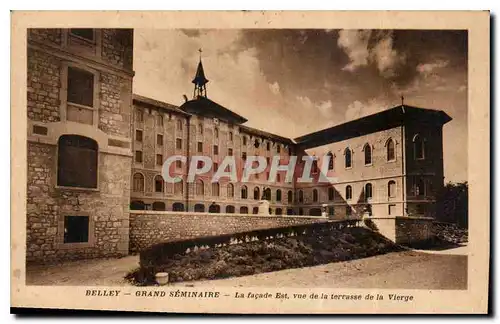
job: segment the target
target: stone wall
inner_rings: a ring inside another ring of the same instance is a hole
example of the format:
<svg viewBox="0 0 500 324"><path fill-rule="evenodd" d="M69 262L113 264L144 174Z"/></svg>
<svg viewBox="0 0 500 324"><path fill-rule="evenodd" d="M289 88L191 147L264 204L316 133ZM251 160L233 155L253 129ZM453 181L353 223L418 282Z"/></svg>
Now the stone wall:
<svg viewBox="0 0 500 324"><path fill-rule="evenodd" d="M241 232L260 229L283 227L292 225L307 224L326 221L326 218L314 217L284 216L264 216L237 214L182 213L177 212L139 211L130 211L130 252L134 253L157 243L199 237Z"/></svg>
<svg viewBox="0 0 500 324"><path fill-rule="evenodd" d="M433 234L432 228L434 219L425 217L372 217L365 219L365 224L369 227L378 232L397 244L403 244L416 243L427 240L432 238ZM368 223L374 224L371 227Z"/></svg>

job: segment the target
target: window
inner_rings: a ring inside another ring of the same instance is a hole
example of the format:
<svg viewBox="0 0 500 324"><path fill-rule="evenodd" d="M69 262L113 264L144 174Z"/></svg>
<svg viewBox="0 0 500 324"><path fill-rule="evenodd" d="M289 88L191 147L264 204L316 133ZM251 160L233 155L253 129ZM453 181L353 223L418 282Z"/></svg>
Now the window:
<svg viewBox="0 0 500 324"><path fill-rule="evenodd" d="M176 124L177 131L182 131L183 129L183 123L181 119L177 119Z"/></svg>
<svg viewBox="0 0 500 324"><path fill-rule="evenodd" d="M197 196L203 196L204 194L204 183L201 179L197 179L195 183L195 192Z"/></svg>
<svg viewBox="0 0 500 324"><path fill-rule="evenodd" d="M303 195L303 191L301 190L299 190L299 196L298 194L299 203L302 203L304 200Z"/></svg>
<svg viewBox="0 0 500 324"><path fill-rule="evenodd" d="M138 150L135 153L135 162L137 163L141 163L143 162L142 151Z"/></svg>
<svg viewBox="0 0 500 324"><path fill-rule="evenodd" d="M64 243L81 243L89 241L89 216L64 216Z"/></svg>
<svg viewBox="0 0 500 324"><path fill-rule="evenodd" d="M247 153L246 152L242 152L242 158L245 162L247 159Z"/></svg>
<svg viewBox="0 0 500 324"><path fill-rule="evenodd" d="M254 190L254 200L260 200L260 191L259 187L255 187Z"/></svg>
<svg viewBox="0 0 500 324"><path fill-rule="evenodd" d="M422 178L418 178L416 182L415 189L415 194L418 196L424 196L425 194L425 184L423 179Z"/></svg>
<svg viewBox="0 0 500 324"><path fill-rule="evenodd" d="M363 149L364 153L364 161L365 165L371 165L372 163L372 150L371 146L367 143L364 147Z"/></svg>
<svg viewBox="0 0 500 324"><path fill-rule="evenodd" d="M177 169L181 169L182 167L182 162L183 161L179 160L174 161L177 163L175 165Z"/></svg>
<svg viewBox="0 0 500 324"><path fill-rule="evenodd" d="M133 191L136 192L144 192L144 176L140 173L135 173L133 177Z"/></svg>
<svg viewBox="0 0 500 324"><path fill-rule="evenodd" d="M288 191L287 197L288 203L292 203L293 201L293 195L292 191Z"/></svg>
<svg viewBox="0 0 500 324"><path fill-rule="evenodd" d="M304 208L299 208L299 215L303 215L304 214L303 209Z"/></svg>
<svg viewBox="0 0 500 324"><path fill-rule="evenodd" d="M243 136L242 141L242 145L245 146L247 145L247 137L245 136Z"/></svg>
<svg viewBox="0 0 500 324"><path fill-rule="evenodd" d="M137 142L142 142L143 140L143 131L141 130L136 130L135 138Z"/></svg>
<svg viewBox="0 0 500 324"><path fill-rule="evenodd" d="M231 141L232 143L233 139L233 133L231 132L229 132L229 141Z"/></svg>
<svg viewBox="0 0 500 324"><path fill-rule="evenodd" d="M226 213L230 214L235 213L235 207L231 205L227 205L229 206L226 206Z"/></svg>
<svg viewBox="0 0 500 324"><path fill-rule="evenodd" d="M276 192L276 201L281 202L282 196L281 198L282 194L282 193L280 189L279 188Z"/></svg>
<svg viewBox="0 0 500 324"><path fill-rule="evenodd" d="M93 42L94 40L94 29L88 28L72 28L71 30L70 28L70 33L73 35L86 40L89 41Z"/></svg>
<svg viewBox="0 0 500 324"><path fill-rule="evenodd" d="M218 149L218 145L214 145L213 148L213 153L214 155L218 155L219 151Z"/></svg>
<svg viewBox="0 0 500 324"><path fill-rule="evenodd" d="M313 192L313 201L316 202L318 201L318 193L317 189L314 189Z"/></svg>
<svg viewBox="0 0 500 324"><path fill-rule="evenodd" d="M137 109L135 112L136 121L139 122L143 122L144 120L144 113L142 109Z"/></svg>
<svg viewBox="0 0 500 324"><path fill-rule="evenodd" d="M276 176L276 182L279 182L277 183L281 182L281 178L279 173L277 173Z"/></svg>
<svg viewBox="0 0 500 324"><path fill-rule="evenodd" d="M220 188L219 183L214 182L216 183L212 183L212 196L214 196L218 197L220 194Z"/></svg>
<svg viewBox="0 0 500 324"><path fill-rule="evenodd" d="M328 200L332 201L333 199L334 201L334 189L333 187L329 187L328 190Z"/></svg>
<svg viewBox="0 0 500 324"><path fill-rule="evenodd" d="M271 142L267 142L266 145L267 151L270 151L271 144L269 143Z"/></svg>
<svg viewBox="0 0 500 324"><path fill-rule="evenodd" d="M352 198L352 188L349 184L347 187L346 185L346 190L345 197L346 195L346 200L351 200Z"/></svg>
<svg viewBox="0 0 500 324"><path fill-rule="evenodd" d="M219 138L219 132L218 128L215 128L214 131L214 138L217 139Z"/></svg>
<svg viewBox="0 0 500 324"><path fill-rule="evenodd" d="M396 182L392 180L388 182L388 197L395 197L396 193Z"/></svg>
<svg viewBox="0 0 500 324"><path fill-rule="evenodd" d="M228 156L233 156L233 149L232 148L228 148Z"/></svg>
<svg viewBox="0 0 500 324"><path fill-rule="evenodd" d="M352 166L352 153L350 149L348 148L346 148L344 152L345 160L345 168L351 168Z"/></svg>
<svg viewBox="0 0 500 324"><path fill-rule="evenodd" d="M254 147L257 148L261 147L260 146L260 143L258 139L255 139L254 143Z"/></svg>
<svg viewBox="0 0 500 324"><path fill-rule="evenodd" d="M234 197L234 185L230 183L227 186L227 197L232 198Z"/></svg>
<svg viewBox="0 0 500 324"><path fill-rule="evenodd" d="M333 170L334 168L334 157L332 153L333 152L328 152L327 156L328 160L328 170Z"/></svg>
<svg viewBox="0 0 500 324"><path fill-rule="evenodd" d="M244 184L241 188L241 198L243 199L247 199L248 197L248 190L246 186Z"/></svg>
<svg viewBox="0 0 500 324"><path fill-rule="evenodd" d="M312 173L315 174L319 172L318 167L317 160L314 156L313 159L311 170Z"/></svg>
<svg viewBox="0 0 500 324"><path fill-rule="evenodd" d="M178 181L174 183L174 194L183 194L183 181L182 179L178 179Z"/></svg>
<svg viewBox="0 0 500 324"><path fill-rule="evenodd" d="M160 166L163 164L163 158L162 154L156 154L156 164Z"/></svg>
<svg viewBox="0 0 500 324"><path fill-rule="evenodd" d="M425 144L423 139L418 135L419 134L415 135L413 139L414 151L414 155L415 159L424 159L425 157Z"/></svg>
<svg viewBox="0 0 500 324"><path fill-rule="evenodd" d="M333 206L329 206L331 207L328 207L328 215L330 216L334 216L335 212L335 208Z"/></svg>
<svg viewBox="0 0 500 324"><path fill-rule="evenodd" d="M388 213L389 215L393 215L395 212L396 206L395 204L392 204L388 205Z"/></svg>
<svg viewBox="0 0 500 324"><path fill-rule="evenodd" d="M178 211L183 212L184 210L184 205L182 203L176 202L177 203L173 203L172 208L173 211Z"/></svg>
<svg viewBox="0 0 500 324"><path fill-rule="evenodd" d="M157 115L156 118L156 124L158 127L162 127L163 125L163 116L161 115Z"/></svg>
<svg viewBox="0 0 500 324"><path fill-rule="evenodd" d="M203 144L202 142L198 142L197 145L197 152L202 153L203 151Z"/></svg>
<svg viewBox="0 0 500 324"><path fill-rule="evenodd" d="M214 173L217 172L217 171L219 167L218 163L214 162L213 165L213 171Z"/></svg>
<svg viewBox="0 0 500 324"><path fill-rule="evenodd" d="M182 149L182 139L178 138L176 140L176 149Z"/></svg>
<svg viewBox="0 0 500 324"><path fill-rule="evenodd" d="M365 199L368 200L372 199L372 185L371 183L367 183L365 186Z"/></svg>
<svg viewBox="0 0 500 324"><path fill-rule="evenodd" d="M160 175L156 175L154 180L155 186L155 192L163 192L163 187L164 189L163 183L164 183L163 179Z"/></svg>
<svg viewBox="0 0 500 324"><path fill-rule="evenodd" d="M395 159L395 144L393 140L391 139L389 139L386 144L387 156L387 161L394 161Z"/></svg>
<svg viewBox="0 0 500 324"><path fill-rule="evenodd" d="M163 146L163 134L157 134L157 145L159 146Z"/></svg>
<svg viewBox="0 0 500 324"><path fill-rule="evenodd" d="M277 153L279 154L281 151L281 145L277 144L276 149Z"/></svg>
<svg viewBox="0 0 500 324"><path fill-rule="evenodd" d="M201 123L199 124L198 125L198 133L199 135L203 135L203 124Z"/></svg>
<svg viewBox="0 0 500 324"><path fill-rule="evenodd" d="M71 103L89 107L94 107L94 74L88 71L72 67L68 67L67 92L67 101Z"/></svg>
<svg viewBox="0 0 500 324"><path fill-rule="evenodd" d="M57 184L60 186L87 188L97 188L98 168L98 145L96 141L86 137L75 135L63 135L59 138L58 145L58 158L57 165L58 169L57 178Z"/></svg>

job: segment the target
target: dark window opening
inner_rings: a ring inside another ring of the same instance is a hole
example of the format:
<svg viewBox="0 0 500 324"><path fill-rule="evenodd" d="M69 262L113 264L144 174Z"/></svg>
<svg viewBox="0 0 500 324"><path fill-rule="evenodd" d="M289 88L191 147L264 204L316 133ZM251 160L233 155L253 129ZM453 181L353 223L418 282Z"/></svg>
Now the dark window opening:
<svg viewBox="0 0 500 324"><path fill-rule="evenodd" d="M93 102L94 98L94 75L90 72L76 68L70 67L68 68L67 91L67 101L71 103L92 107L94 106Z"/></svg>
<svg viewBox="0 0 500 324"><path fill-rule="evenodd" d="M89 216L64 216L64 243L80 243L89 241Z"/></svg>
<svg viewBox="0 0 500 324"><path fill-rule="evenodd" d="M58 142L58 175L57 182L59 186L77 187L86 188L97 188L98 150L97 142L89 138L76 135L62 135Z"/></svg>

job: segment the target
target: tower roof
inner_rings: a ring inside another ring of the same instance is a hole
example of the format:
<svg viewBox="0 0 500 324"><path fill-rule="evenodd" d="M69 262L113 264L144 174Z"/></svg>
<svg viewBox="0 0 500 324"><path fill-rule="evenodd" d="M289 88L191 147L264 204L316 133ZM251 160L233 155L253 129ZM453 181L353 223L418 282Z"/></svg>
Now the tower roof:
<svg viewBox="0 0 500 324"><path fill-rule="evenodd" d="M202 63L200 57L200 60L197 69L196 74L192 82L193 83L198 86L202 86L209 82L209 81L210 80L206 79Z"/></svg>

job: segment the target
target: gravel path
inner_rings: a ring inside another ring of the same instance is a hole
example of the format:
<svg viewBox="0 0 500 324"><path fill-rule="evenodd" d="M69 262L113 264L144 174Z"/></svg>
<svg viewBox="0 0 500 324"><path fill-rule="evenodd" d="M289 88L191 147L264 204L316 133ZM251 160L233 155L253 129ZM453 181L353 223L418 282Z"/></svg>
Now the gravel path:
<svg viewBox="0 0 500 324"><path fill-rule="evenodd" d="M177 283L172 285L193 287L206 286L217 286L248 287L257 286L280 287L307 287L311 286L337 288L376 288L441 289L467 289L467 256L463 255L464 249L427 253L413 251L397 252L352 261L332 263L323 265L298 269L291 269L242 277L238 277L218 280ZM118 259L99 259L68 262L61 264L32 266L27 269L26 285L69 285L104 286L120 286L129 285L123 278L126 273L138 266L138 256L130 256Z"/></svg>
<svg viewBox="0 0 500 324"><path fill-rule="evenodd" d="M242 277L238 277L218 280L178 283L173 285L193 287L209 286L256 287L260 286L275 287L308 287L312 286L330 288L387 288L410 289L467 289L467 255L432 254L409 251L404 252L396 252L363 259L334 263L311 267L296 269L291 269Z"/></svg>

